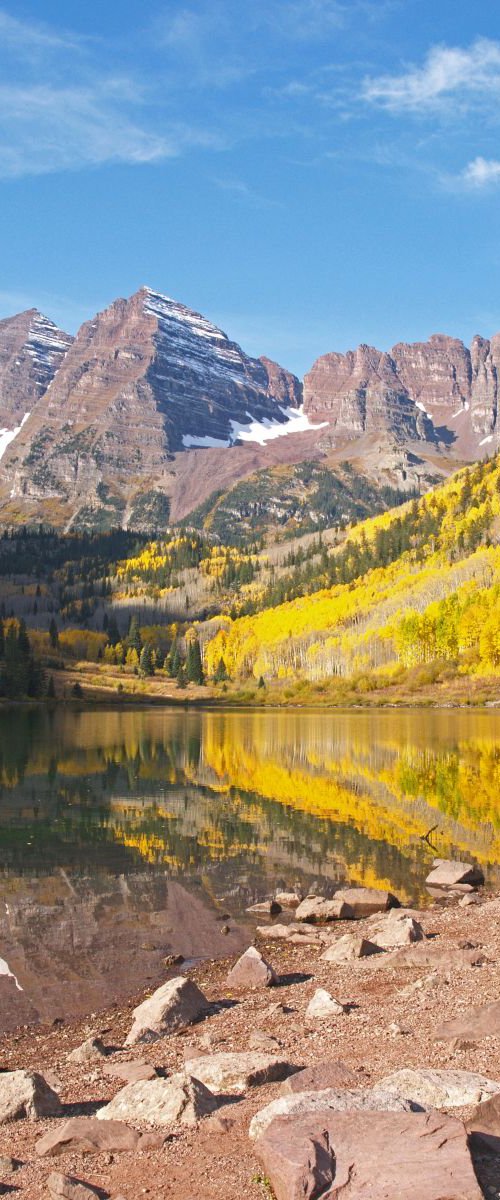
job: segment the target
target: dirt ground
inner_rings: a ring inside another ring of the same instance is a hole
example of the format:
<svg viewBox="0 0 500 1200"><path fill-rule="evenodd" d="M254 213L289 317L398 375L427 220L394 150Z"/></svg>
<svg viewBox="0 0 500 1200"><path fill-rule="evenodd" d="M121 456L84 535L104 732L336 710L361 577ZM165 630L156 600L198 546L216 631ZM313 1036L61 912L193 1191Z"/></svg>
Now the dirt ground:
<svg viewBox="0 0 500 1200"><path fill-rule="evenodd" d="M306 947L259 939L258 944L279 975L279 986L241 994L232 993L225 980L231 961L207 962L188 972L215 1006L210 1015L184 1033L144 1046L120 1049L131 1024L131 1010L147 993L133 997L127 1005L92 1014L84 1021L23 1029L0 1040L1 1069L29 1068L39 1070L59 1092L67 1115L90 1115L124 1085L104 1075L102 1062L84 1067L66 1062L68 1053L91 1034L100 1034L114 1060L144 1058L169 1072L182 1066L185 1059L203 1053L248 1050L249 1034L258 1030L275 1036L292 1064L301 1067L331 1059L340 1060L358 1075L360 1086L370 1085L396 1069L411 1066L467 1069L500 1080L500 1037L490 1037L465 1050L432 1039L437 1024L474 1006L499 999L500 899L490 895L474 906L460 907L457 898L429 909L420 917L426 934L444 950L440 968L392 966L391 955L379 955L345 966L320 961L321 946ZM269 1200L270 1193L247 1134L251 1115L281 1093L281 1083L252 1088L245 1096L223 1106L196 1129L173 1133L161 1150L92 1156L67 1155L52 1159L36 1159L34 1143L55 1121L22 1121L0 1128L0 1153L14 1156L22 1165L2 1181L13 1194L36 1200L47 1197L46 1178L55 1169L76 1176L127 1200L143 1196L153 1200L176 1195L177 1200ZM306 1026L304 1013L317 986L325 987L349 1009L344 1015L314 1028ZM474 1163L486 1197L500 1197L500 1159L486 1154ZM485 961L479 966L446 963L447 948L482 948ZM334 937L353 931L353 923L336 923ZM362 932L366 923L358 921L355 932ZM467 1110L454 1110L454 1115L467 1117Z"/></svg>

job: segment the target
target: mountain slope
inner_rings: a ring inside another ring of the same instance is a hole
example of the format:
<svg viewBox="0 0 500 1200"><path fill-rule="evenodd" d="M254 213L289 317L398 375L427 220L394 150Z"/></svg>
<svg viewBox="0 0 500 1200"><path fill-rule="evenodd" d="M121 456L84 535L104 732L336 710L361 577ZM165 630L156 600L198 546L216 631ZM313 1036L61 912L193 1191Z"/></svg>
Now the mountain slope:
<svg viewBox="0 0 500 1200"><path fill-rule="evenodd" d="M447 663L454 673L500 674L500 456L456 475L429 496L355 526L346 545L323 558L315 579L308 579L309 592L292 602L232 621L226 618L213 637L209 623L204 629L206 665L213 671L222 656L230 675L311 680L348 679L360 673L367 677L379 675L389 684L399 670L435 662Z"/></svg>
<svg viewBox="0 0 500 1200"><path fill-rule="evenodd" d="M47 390L73 341L72 337L60 329L36 309L31 309L0 321L0 458Z"/></svg>
<svg viewBox="0 0 500 1200"><path fill-rule="evenodd" d="M152 522L165 523L173 453L195 446L228 446L252 430L268 437L297 420L307 426L307 419L300 418L301 388L297 378L275 365L250 358L215 326L197 313L144 287L128 300L116 300L108 309L83 325L46 393L43 406L36 405L3 458L1 476L2 521L7 522L22 514L72 524L141 524L140 506L152 512Z"/></svg>

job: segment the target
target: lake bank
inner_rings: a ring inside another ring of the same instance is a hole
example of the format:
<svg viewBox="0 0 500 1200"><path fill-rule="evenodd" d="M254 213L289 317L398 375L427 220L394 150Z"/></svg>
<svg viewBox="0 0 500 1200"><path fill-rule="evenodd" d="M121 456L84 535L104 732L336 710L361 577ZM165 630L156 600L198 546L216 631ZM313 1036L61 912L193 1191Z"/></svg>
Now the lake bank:
<svg viewBox="0 0 500 1200"><path fill-rule="evenodd" d="M500 1080L500 1040L494 1035L466 1045L434 1040L437 1026L467 1009L497 1000L500 947L498 899L483 899L476 905L463 909L456 899L417 915L437 959L433 967L420 965L418 946L408 948L407 962L398 964L390 953L345 964L323 962L321 944L296 946L262 937L257 943L279 975L279 987L237 992L227 984L227 973L235 957L180 970L196 982L213 1006L210 1015L181 1034L146 1045L121 1049L131 1024L132 1008L145 997L143 988L126 1004L94 1011L91 1018L28 1031L0 1039L3 1068L39 1070L52 1082L64 1102L66 1115L94 1113L124 1085L107 1073L108 1064L138 1059L168 1073L184 1069L185 1060L222 1052L248 1052L251 1044L270 1047L297 1068L338 1063L338 1080L355 1091L369 1088L402 1067L474 1072ZM195 1128L176 1127L164 1145L137 1153L99 1153L83 1156L75 1150L54 1159L37 1157L34 1146L43 1133L58 1126L57 1119L18 1121L15 1126L0 1127L0 1152L14 1157L22 1164L7 1182L27 1188L33 1200L45 1198L47 1177L55 1168L130 1200L140 1191L157 1200L171 1194L182 1200L202 1194L204 1200L219 1200L222 1189L228 1200L262 1200L268 1191L261 1163L247 1132L255 1113L284 1092L285 1084L269 1083L250 1089ZM314 1022L305 1016L308 1005L318 986L326 988L348 1009L338 1017ZM486 1195L496 1194L500 1184L498 1155L476 1154L475 1163ZM67 1060L69 1053L90 1035L100 1035L109 1053L83 1066ZM466 1120L474 1107L468 1104L446 1110ZM335 939L352 930L352 922L338 922L332 935ZM369 921L356 922L356 933L368 933ZM463 954L462 944L478 947L478 953Z"/></svg>

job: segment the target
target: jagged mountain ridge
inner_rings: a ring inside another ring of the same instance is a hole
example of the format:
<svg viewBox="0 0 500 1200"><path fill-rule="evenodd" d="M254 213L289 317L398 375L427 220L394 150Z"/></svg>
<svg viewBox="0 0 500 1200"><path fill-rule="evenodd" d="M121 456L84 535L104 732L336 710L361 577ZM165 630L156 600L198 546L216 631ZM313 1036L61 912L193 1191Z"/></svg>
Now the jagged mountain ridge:
<svg viewBox="0 0 500 1200"><path fill-rule="evenodd" d="M203 315L144 286L127 300L119 299L82 326L73 340L34 309L0 322L0 525L41 520L58 526L162 528L168 519L183 520L215 490L227 490L260 469L321 459L334 468L345 458L381 485L423 490L462 461L485 455L499 446L498 385L500 334L488 341L476 336L469 351L462 342L438 333L424 343L398 344L388 353L363 345L345 354L330 353L318 358L302 384L291 372L266 358L253 359Z"/></svg>
<svg viewBox="0 0 500 1200"><path fill-rule="evenodd" d="M349 439L376 428L385 410L396 433L407 432L413 411L419 434L426 440L435 440L464 458L474 458L497 449L500 444L500 415L498 411L500 352L500 334L488 340L476 335L469 350L460 340L436 333L425 343L397 343L388 354L362 344L355 352L325 354L317 360L304 380L304 409L312 419L320 420L328 414L331 436Z"/></svg>

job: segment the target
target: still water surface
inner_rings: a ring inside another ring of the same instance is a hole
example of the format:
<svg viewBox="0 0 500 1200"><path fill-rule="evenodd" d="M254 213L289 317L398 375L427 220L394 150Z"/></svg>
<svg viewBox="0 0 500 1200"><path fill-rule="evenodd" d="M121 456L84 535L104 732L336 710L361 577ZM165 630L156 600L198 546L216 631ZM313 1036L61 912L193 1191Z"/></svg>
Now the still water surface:
<svg viewBox="0 0 500 1200"><path fill-rule="evenodd" d="M425 900L424 880L434 853L481 861L491 884L500 885L500 714L489 712L438 711L324 712L195 712L143 709L139 711L1 713L0 718L0 1027L97 1008L159 977L164 955L173 949L189 957L236 952L249 937L239 923L247 904L280 886L351 882L391 888L406 902ZM433 825L432 849L422 838Z"/></svg>

